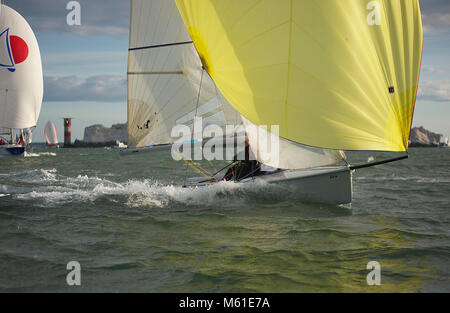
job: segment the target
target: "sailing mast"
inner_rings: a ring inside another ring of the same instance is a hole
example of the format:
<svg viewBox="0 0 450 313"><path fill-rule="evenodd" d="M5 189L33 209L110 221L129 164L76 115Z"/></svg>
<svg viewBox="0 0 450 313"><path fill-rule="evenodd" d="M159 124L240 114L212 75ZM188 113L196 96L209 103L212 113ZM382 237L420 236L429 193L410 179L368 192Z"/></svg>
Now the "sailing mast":
<svg viewBox="0 0 450 313"><path fill-rule="evenodd" d="M8 129L10 130L10 142L12 145L13 141L13 130L12 128ZM0 4L3 5L4 5L4 0L1 0Z"/></svg>

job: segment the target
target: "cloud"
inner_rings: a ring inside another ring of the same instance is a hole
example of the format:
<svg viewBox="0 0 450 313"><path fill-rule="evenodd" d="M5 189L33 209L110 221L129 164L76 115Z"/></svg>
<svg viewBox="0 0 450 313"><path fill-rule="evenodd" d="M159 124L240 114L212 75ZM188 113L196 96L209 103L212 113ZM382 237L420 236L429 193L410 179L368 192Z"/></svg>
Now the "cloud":
<svg viewBox="0 0 450 313"><path fill-rule="evenodd" d="M445 32L449 32L450 28L450 1L446 0L420 0L420 3L422 11L422 16L424 32L426 34L432 34Z"/></svg>
<svg viewBox="0 0 450 313"><path fill-rule="evenodd" d="M81 26L68 26L66 20L67 16L70 11L65 8L69 0L15 0L7 3L26 18L36 33L74 33L82 35L111 35L115 36L124 35L128 35L129 19L129 1L125 0L78 0L81 7Z"/></svg>
<svg viewBox="0 0 450 313"><path fill-rule="evenodd" d="M435 12L437 13L426 14L422 14L423 26L424 34L434 34L440 32L448 32L450 29L450 13L440 12Z"/></svg>
<svg viewBox="0 0 450 313"><path fill-rule="evenodd" d="M420 84L418 92L418 99L423 100L428 100L441 102L445 102L450 101L450 81L446 80L440 81L424 81Z"/></svg>
<svg viewBox="0 0 450 313"><path fill-rule="evenodd" d="M445 70L441 68L437 68L433 66L423 66L422 69L425 72L432 74L442 74L446 72Z"/></svg>
<svg viewBox="0 0 450 313"><path fill-rule="evenodd" d="M69 0L14 0L7 3L27 18L33 28L38 32L56 33L65 32L70 32L82 35L107 35L120 36L128 34L129 16L129 0L78 0L81 6L81 26L77 26L69 27L66 23L66 17L69 11L65 9ZM423 18L424 30L425 34L430 34L449 31L450 27L450 0L420 0Z"/></svg>
<svg viewBox="0 0 450 313"><path fill-rule="evenodd" d="M126 100L126 79L124 76L116 75L99 75L95 76L86 77L74 76L44 76L44 101L86 101L109 102L120 102Z"/></svg>

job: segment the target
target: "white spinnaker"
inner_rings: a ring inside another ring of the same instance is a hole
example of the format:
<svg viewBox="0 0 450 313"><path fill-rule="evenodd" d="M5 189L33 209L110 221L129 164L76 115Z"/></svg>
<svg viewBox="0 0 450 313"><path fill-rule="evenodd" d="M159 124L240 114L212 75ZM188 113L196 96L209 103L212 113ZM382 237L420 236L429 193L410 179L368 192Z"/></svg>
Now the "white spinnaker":
<svg viewBox="0 0 450 313"><path fill-rule="evenodd" d="M51 121L48 121L45 126L44 130L44 134L46 141L48 145L56 145L58 144L57 131L55 123Z"/></svg>
<svg viewBox="0 0 450 313"><path fill-rule="evenodd" d="M227 124L236 125L241 125L240 116L228 103L218 90L206 71L202 71L202 64L188 32L180 16L174 1L162 0L131 0L130 37L128 67L128 135L131 146L142 147L153 145L173 143L176 138L171 137L172 128L179 123L192 127L195 116L203 118L203 127L210 123L218 124L222 126Z"/></svg>
<svg viewBox="0 0 450 313"><path fill-rule="evenodd" d="M332 165L339 163L346 159L344 152L339 150L333 150L311 147L292 142L282 138L275 134L271 133L272 129L266 129L252 123L244 117L242 118L252 152L258 161L265 165L273 168L288 169L304 169Z"/></svg>
<svg viewBox="0 0 450 313"><path fill-rule="evenodd" d="M31 28L23 17L14 10L7 6L2 5L0 20L0 56L0 92L0 127L22 129L36 126L41 107L43 94L43 79L41 58L38 44L35 36ZM14 60L10 42L11 36L15 36L20 38L25 42L28 49L28 54L25 60L19 63Z"/></svg>

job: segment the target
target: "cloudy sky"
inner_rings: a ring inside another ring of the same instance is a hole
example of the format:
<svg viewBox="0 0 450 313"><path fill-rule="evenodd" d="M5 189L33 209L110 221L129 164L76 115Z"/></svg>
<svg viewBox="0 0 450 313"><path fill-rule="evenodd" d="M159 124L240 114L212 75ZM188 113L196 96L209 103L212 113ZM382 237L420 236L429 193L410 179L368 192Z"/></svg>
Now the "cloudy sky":
<svg viewBox="0 0 450 313"><path fill-rule="evenodd" d="M6 4L14 8L26 18L35 32L40 46L43 60L45 87L44 101L38 126L35 132L35 141L43 141L43 125L49 120L55 121L59 130L59 136L62 141L62 117L67 116L74 117L72 138L82 139L85 126L100 123L109 126L114 123L126 122L126 67L128 42L129 0L79 0L81 7L81 26L68 26L66 22L68 0L5 0ZM450 0L421 0L421 5L425 32L423 61L421 79L413 125L421 126L450 137Z"/></svg>

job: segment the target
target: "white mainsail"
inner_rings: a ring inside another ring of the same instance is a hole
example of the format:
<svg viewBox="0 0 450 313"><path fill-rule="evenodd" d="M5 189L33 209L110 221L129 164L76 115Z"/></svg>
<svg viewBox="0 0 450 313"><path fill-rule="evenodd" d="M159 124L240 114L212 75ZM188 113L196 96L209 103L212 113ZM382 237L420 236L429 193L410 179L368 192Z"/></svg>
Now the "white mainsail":
<svg viewBox="0 0 450 313"><path fill-rule="evenodd" d="M45 126L44 131L44 135L48 146L54 146L58 144L57 131L55 123L52 121L48 121Z"/></svg>
<svg viewBox="0 0 450 313"><path fill-rule="evenodd" d="M174 1L160 0L131 0L130 38L129 47L128 74L128 135L130 145L134 147L145 147L150 145L169 144L174 142L175 138L171 137L172 128L179 123L192 127L195 117L203 117L203 128L210 124L225 126L226 124L237 125L241 124L240 115L228 103L218 90L206 71L202 70L202 62L193 44L189 34L180 16Z"/></svg>
<svg viewBox="0 0 450 313"><path fill-rule="evenodd" d="M25 129L36 126L41 107L43 94L43 79L41 58L38 44L35 36L31 28L23 17L13 9L5 5L1 5L0 20L0 127L5 128Z"/></svg>

